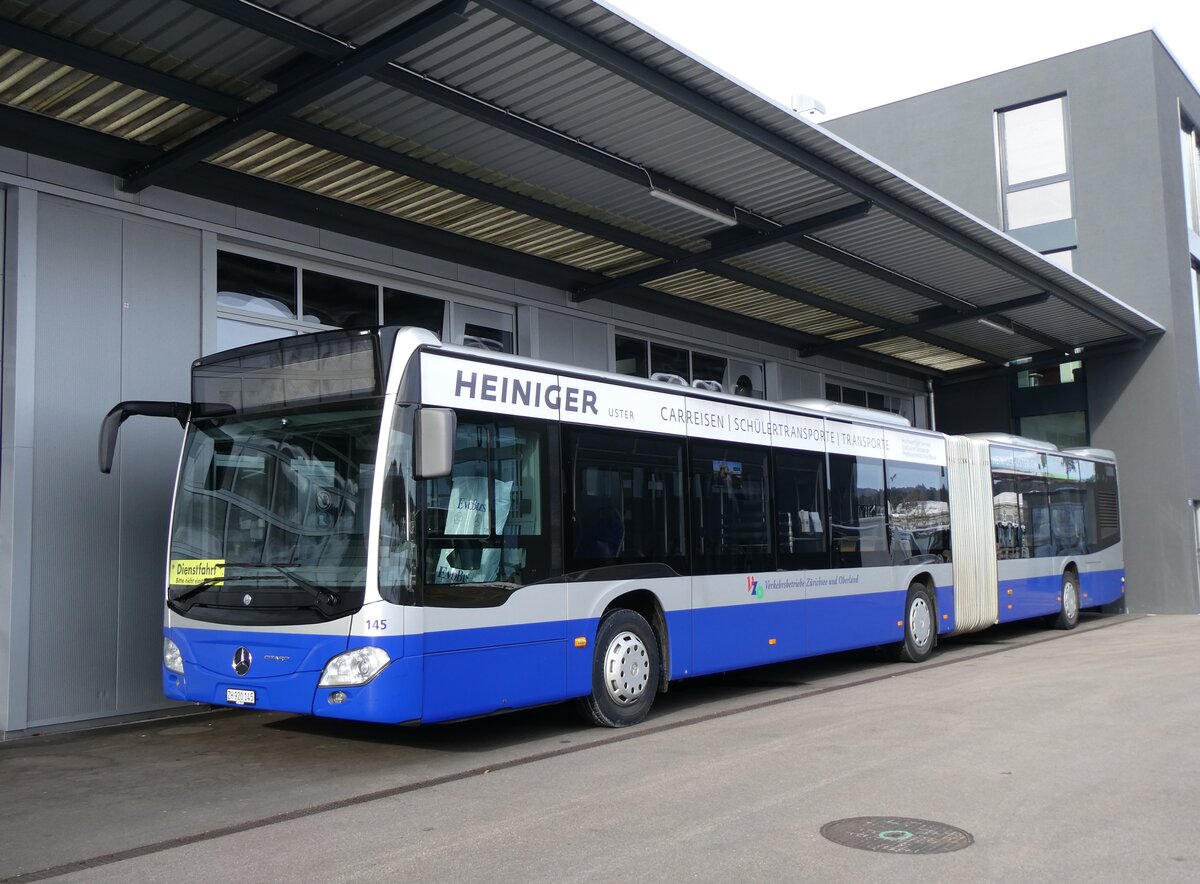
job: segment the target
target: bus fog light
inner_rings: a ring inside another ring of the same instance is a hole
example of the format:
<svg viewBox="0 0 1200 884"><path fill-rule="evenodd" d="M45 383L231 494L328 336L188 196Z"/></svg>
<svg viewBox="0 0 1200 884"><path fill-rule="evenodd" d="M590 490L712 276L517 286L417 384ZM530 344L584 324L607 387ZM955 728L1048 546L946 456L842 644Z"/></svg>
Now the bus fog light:
<svg viewBox="0 0 1200 884"><path fill-rule="evenodd" d="M347 695L344 691L336 690L329 695L328 700L329 703L335 705L340 705L347 699Z"/></svg>
<svg viewBox="0 0 1200 884"><path fill-rule="evenodd" d="M163 662L165 667L170 671L180 675L184 675L184 666L180 649L171 639L164 637L163 648Z"/></svg>
<svg viewBox="0 0 1200 884"><path fill-rule="evenodd" d="M363 647L346 652L331 659L324 668L319 683L320 687L353 686L365 684L379 674L390 662L390 657L383 649L376 647Z"/></svg>

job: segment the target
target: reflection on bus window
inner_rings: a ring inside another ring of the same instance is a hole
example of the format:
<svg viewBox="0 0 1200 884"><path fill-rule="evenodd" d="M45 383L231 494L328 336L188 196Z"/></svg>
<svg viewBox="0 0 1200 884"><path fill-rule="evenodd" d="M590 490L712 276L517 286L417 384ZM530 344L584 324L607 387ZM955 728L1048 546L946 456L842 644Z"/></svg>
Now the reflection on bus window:
<svg viewBox="0 0 1200 884"><path fill-rule="evenodd" d="M424 519L427 542L425 560L425 602L453 606L500 604L505 596L495 589L473 594L468 587L473 584L496 584L509 589L544 578L549 572L550 554L546 523L545 454L546 425L503 418L459 416L452 475L427 482Z"/></svg>
<svg viewBox="0 0 1200 884"><path fill-rule="evenodd" d="M698 442L691 446L692 460L691 491L694 562L697 574L743 573L773 567L766 449Z"/></svg>
<svg viewBox="0 0 1200 884"><path fill-rule="evenodd" d="M891 563L886 526L886 510L883 461L875 458L840 455L831 455L829 459L831 484L831 518L833 567L853 567L887 565Z"/></svg>
<svg viewBox="0 0 1200 884"><path fill-rule="evenodd" d="M621 564L664 564L680 574L688 574L683 491L683 443L679 440L608 431L574 429L565 433L564 450L570 479L569 500L574 504L566 522L565 567L570 574Z"/></svg>

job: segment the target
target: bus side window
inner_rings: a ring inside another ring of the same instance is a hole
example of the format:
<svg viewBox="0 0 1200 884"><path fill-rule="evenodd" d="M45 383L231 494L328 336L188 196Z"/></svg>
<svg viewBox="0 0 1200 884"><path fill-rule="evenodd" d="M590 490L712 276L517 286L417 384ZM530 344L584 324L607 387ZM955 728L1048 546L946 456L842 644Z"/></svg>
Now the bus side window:
<svg viewBox="0 0 1200 884"><path fill-rule="evenodd" d="M698 574L742 573L773 568L773 547L770 523L771 508L767 450L748 446L700 442L691 444L691 516L695 569Z"/></svg>
<svg viewBox="0 0 1200 884"><path fill-rule="evenodd" d="M875 458L830 454L832 559L833 566L847 568L887 565L892 562L887 541L883 461Z"/></svg>
<svg viewBox="0 0 1200 884"><path fill-rule="evenodd" d="M502 600L507 589L497 586L495 593L483 592L473 593L459 588L475 584L521 585L547 577L550 569L550 540L547 530L547 434L549 424L503 417L460 415L451 476L427 481L424 509L426 603L459 606L488 606Z"/></svg>
<svg viewBox="0 0 1200 884"><path fill-rule="evenodd" d="M937 466L909 464L888 460L886 464L887 482L887 503L892 560L896 564L950 562L950 525L946 469Z"/></svg>
<svg viewBox="0 0 1200 884"><path fill-rule="evenodd" d="M564 528L566 572L577 572L621 564L666 564L680 574L688 573L683 490L683 445L682 440L614 431L570 428L564 435L565 472L570 490Z"/></svg>
<svg viewBox="0 0 1200 884"><path fill-rule="evenodd" d="M825 457L823 453L775 450L774 490L776 515L776 531L779 568L787 570L829 568L825 468Z"/></svg>

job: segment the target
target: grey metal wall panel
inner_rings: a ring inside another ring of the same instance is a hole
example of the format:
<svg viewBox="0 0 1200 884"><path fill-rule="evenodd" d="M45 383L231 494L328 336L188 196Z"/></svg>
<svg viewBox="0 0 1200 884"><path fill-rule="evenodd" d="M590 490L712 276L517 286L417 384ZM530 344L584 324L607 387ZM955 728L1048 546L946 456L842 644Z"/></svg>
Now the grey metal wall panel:
<svg viewBox="0 0 1200 884"><path fill-rule="evenodd" d="M115 477L120 476L120 543L117 640L117 711L121 714L165 706L161 691L162 599L170 499L182 433L175 420L133 419L123 428ZM188 400L190 361L200 355L200 311L202 236L198 230L126 220L123 224L122 261L122 399Z"/></svg>
<svg viewBox="0 0 1200 884"><path fill-rule="evenodd" d="M583 319L576 316L544 310L539 314L539 350L540 358L594 369L607 370L609 343L607 325Z"/></svg>
<svg viewBox="0 0 1200 884"><path fill-rule="evenodd" d="M117 217L51 198L42 198L39 215L39 237L34 438L32 594L30 620L29 726L114 713L116 709L117 627L118 498L112 477L101 476L95 463L98 422L120 393L121 280L121 222Z"/></svg>

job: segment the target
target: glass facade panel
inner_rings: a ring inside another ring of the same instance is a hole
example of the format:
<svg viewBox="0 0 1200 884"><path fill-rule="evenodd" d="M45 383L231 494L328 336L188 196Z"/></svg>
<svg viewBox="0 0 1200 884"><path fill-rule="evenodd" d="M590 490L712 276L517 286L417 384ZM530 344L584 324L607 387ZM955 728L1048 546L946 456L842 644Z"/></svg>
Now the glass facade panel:
<svg viewBox="0 0 1200 884"><path fill-rule="evenodd" d="M725 392L724 383L728 362L725 358L693 351L692 358L692 386L716 392Z"/></svg>
<svg viewBox="0 0 1200 884"><path fill-rule="evenodd" d="M652 379L676 383L690 384L691 376L689 361L689 352L684 349L671 347L651 342L650 349L650 375Z"/></svg>
<svg viewBox="0 0 1200 884"><path fill-rule="evenodd" d="M1019 435L1050 442L1061 448L1082 447L1088 445L1087 413L1083 411L1076 411L1023 417L1019 419L1020 424Z"/></svg>
<svg viewBox="0 0 1200 884"><path fill-rule="evenodd" d="M1189 227L1195 234L1200 234L1200 134L1195 126L1184 119L1181 132L1181 146L1187 215Z"/></svg>
<svg viewBox="0 0 1200 884"><path fill-rule="evenodd" d="M497 352L514 353L514 337L511 331L475 324L467 323L464 327L463 345Z"/></svg>
<svg viewBox="0 0 1200 884"><path fill-rule="evenodd" d="M1013 185L1067 173L1067 162L1063 99L1059 98L1002 112L1007 184Z"/></svg>
<svg viewBox="0 0 1200 884"><path fill-rule="evenodd" d="M1066 249L1058 251L1043 253L1043 257L1048 261L1064 270L1070 272L1074 272L1074 249Z"/></svg>
<svg viewBox="0 0 1200 884"><path fill-rule="evenodd" d="M649 376L648 365L648 343L644 340L625 337L618 335L615 340L615 366L617 373L645 378Z"/></svg>
<svg viewBox="0 0 1200 884"><path fill-rule="evenodd" d="M341 328L369 327L378 325L380 320L379 287L373 284L304 269L302 276L303 286L303 317L305 321Z"/></svg>
<svg viewBox="0 0 1200 884"><path fill-rule="evenodd" d="M294 336L295 332L289 329L238 320L227 317L218 317L216 327L216 352L284 337Z"/></svg>
<svg viewBox="0 0 1200 884"><path fill-rule="evenodd" d="M410 326L427 329L442 338L444 331L445 302L439 299L415 294L401 290L384 287L383 292L383 323L389 325Z"/></svg>
<svg viewBox="0 0 1200 884"><path fill-rule="evenodd" d="M1017 229L1072 218L1070 181L1059 182L1017 191L1010 191L1006 197L1006 221L1008 229Z"/></svg>
<svg viewBox="0 0 1200 884"><path fill-rule="evenodd" d="M218 252L217 271L217 306L258 313L275 318L295 318L297 310L296 268L288 265L228 252Z"/></svg>

